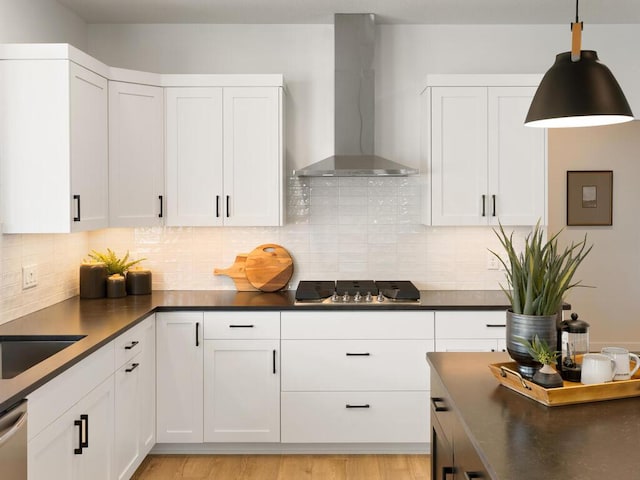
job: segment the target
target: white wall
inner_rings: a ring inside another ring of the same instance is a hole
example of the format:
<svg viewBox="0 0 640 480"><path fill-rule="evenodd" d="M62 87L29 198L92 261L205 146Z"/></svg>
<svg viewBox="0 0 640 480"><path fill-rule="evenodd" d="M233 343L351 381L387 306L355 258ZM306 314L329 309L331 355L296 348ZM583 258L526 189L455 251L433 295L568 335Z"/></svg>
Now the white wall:
<svg viewBox="0 0 640 480"><path fill-rule="evenodd" d="M88 234L74 234L72 235L0 235L0 324L78 294L77 266L88 247ZM87 25L76 15L53 0L0 0L0 43L37 43L41 42L62 43L70 43L82 49L87 46ZM22 291L22 265L38 265L38 287Z"/></svg>
<svg viewBox="0 0 640 480"><path fill-rule="evenodd" d="M640 283L640 229L638 219L638 206L640 202L640 162L638 156L640 149L640 121L614 126L553 130L549 136L549 153L551 160L549 182L549 199L551 206L549 220L550 229L557 231L565 227L562 237L562 244L581 241L586 233L590 244L594 244L593 249L580 268L575 278L594 288L576 288L569 294L569 299L575 306L576 312L591 325L591 337L600 345L624 345L635 350L640 349L640 325L636 300ZM613 225L594 227L566 227L566 170L613 170Z"/></svg>
<svg viewBox="0 0 640 480"><path fill-rule="evenodd" d="M0 0L0 43L69 43L81 49L87 49L87 25L82 19L65 7L59 4L54 0Z"/></svg>

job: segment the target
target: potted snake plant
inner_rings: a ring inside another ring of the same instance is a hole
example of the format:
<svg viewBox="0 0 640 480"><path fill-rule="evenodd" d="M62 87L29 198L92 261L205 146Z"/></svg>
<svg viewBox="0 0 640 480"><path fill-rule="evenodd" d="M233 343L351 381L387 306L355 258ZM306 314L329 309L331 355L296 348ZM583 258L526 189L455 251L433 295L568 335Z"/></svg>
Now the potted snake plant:
<svg viewBox="0 0 640 480"><path fill-rule="evenodd" d="M593 245L587 247L587 236L580 242L572 243L563 250L559 249L557 243L559 232L544 242L544 232L539 220L534 229L525 239L524 251L518 253L514 247L513 233L507 234L500 223L498 230L494 230L506 253L506 261L497 253L490 250L504 266L507 286L500 285L510 301L511 307L506 314L506 338L508 354L517 362L520 374L531 379L541 364L533 359L522 339L531 344L536 335L548 345L557 345L557 334L558 324L562 319L562 303L567 290L579 285L581 281L573 281L573 277L578 267L592 249Z"/></svg>

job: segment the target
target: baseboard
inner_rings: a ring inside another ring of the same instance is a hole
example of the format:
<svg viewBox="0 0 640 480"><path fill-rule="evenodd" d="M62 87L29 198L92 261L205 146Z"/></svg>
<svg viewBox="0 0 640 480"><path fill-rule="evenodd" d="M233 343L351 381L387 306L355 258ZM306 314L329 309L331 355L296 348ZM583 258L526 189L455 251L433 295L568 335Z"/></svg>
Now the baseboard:
<svg viewBox="0 0 640 480"><path fill-rule="evenodd" d="M159 443L151 450L150 454L430 454L430 443L338 443L304 444L262 443L195 443L179 444Z"/></svg>

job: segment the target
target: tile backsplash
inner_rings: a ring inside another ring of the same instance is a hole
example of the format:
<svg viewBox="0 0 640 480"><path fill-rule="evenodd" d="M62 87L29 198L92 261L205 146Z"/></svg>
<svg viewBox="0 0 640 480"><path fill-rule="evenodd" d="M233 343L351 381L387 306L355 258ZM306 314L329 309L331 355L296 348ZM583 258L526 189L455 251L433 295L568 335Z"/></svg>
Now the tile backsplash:
<svg viewBox="0 0 640 480"><path fill-rule="evenodd" d="M289 178L287 187L286 222L285 227L169 227L108 229L82 234L58 235L2 235L0 247L2 252L2 284L1 323L78 294L78 265L91 249L104 250L108 247L122 255L128 250L133 258L147 258L142 264L153 272L153 289L235 289L233 281L225 276L213 276L213 269L230 267L238 253L247 253L262 243L277 243L286 248L294 258L294 274L289 286L294 289L300 279L409 279L422 289L499 289L505 272L487 269L488 248L499 250L501 245L490 227L427 227L421 224L421 177L337 178L320 177L315 178ZM38 286L28 290L21 290L21 266L37 264L40 278ZM517 228L516 236L525 236L530 228Z"/></svg>

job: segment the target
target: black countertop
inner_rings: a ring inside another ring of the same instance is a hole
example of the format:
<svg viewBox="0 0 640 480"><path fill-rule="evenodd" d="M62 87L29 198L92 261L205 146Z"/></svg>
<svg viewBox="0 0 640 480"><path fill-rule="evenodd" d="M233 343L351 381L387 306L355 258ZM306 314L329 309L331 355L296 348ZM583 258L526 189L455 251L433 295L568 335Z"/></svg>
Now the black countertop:
<svg viewBox="0 0 640 480"><path fill-rule="evenodd" d="M86 337L14 378L0 380L0 412L29 393L101 347L155 311L180 310L311 310L334 311L371 309L378 310L502 310L508 307L507 299L503 291L422 291L420 305L363 306L294 306L294 291L286 291L274 293L223 291L155 291L150 295L128 296L123 298L82 300L78 297L74 297L23 317L0 325L0 337L8 335L86 335Z"/></svg>
<svg viewBox="0 0 640 480"><path fill-rule="evenodd" d="M579 479L584 480L607 479L640 479L640 460L637 443L640 436L640 397L557 407L547 407L499 385L487 366L508 359L505 353L428 353L428 359L450 395L450 399L469 438L479 454L492 478L502 480Z"/></svg>

